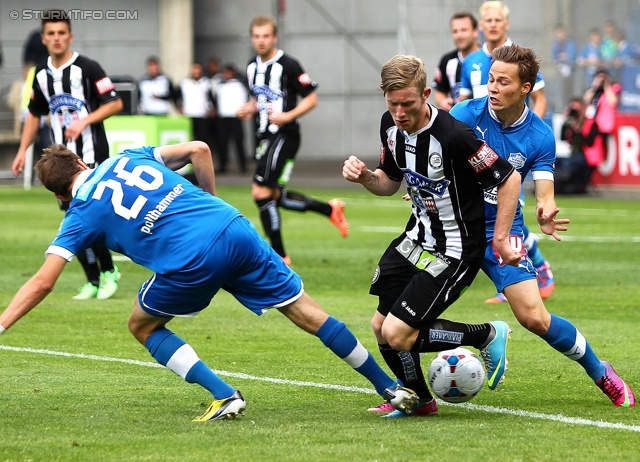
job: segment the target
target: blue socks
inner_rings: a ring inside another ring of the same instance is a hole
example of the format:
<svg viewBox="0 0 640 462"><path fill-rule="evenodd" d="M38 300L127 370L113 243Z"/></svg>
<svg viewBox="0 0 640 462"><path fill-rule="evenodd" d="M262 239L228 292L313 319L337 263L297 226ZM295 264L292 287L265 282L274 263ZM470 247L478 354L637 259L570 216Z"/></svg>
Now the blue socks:
<svg viewBox="0 0 640 462"><path fill-rule="evenodd" d="M551 322L547 333L541 336L549 345L569 358L579 363L585 370L592 380L597 381L605 374L605 367L597 357L584 337L571 322L552 314L551 317Z"/></svg>
<svg viewBox="0 0 640 462"><path fill-rule="evenodd" d="M546 262L538 247L537 243L538 239L531 234L527 226L523 225L524 240L524 244L527 251L529 257L533 264L533 266L537 268L541 266Z"/></svg>
<svg viewBox="0 0 640 462"><path fill-rule="evenodd" d="M215 399L222 399L230 397L235 390L215 374L197 355L191 346L167 328L163 328L154 332L148 337L145 346L156 361L171 370L189 383L196 383L211 392Z"/></svg>
<svg viewBox="0 0 640 462"><path fill-rule="evenodd" d="M360 343L357 339L346 326L345 324L330 316L315 334L323 343L327 347L335 354L346 362L358 372L368 379L372 383L379 394L383 397L385 388L395 387L396 382L392 379L382 370L373 357Z"/></svg>

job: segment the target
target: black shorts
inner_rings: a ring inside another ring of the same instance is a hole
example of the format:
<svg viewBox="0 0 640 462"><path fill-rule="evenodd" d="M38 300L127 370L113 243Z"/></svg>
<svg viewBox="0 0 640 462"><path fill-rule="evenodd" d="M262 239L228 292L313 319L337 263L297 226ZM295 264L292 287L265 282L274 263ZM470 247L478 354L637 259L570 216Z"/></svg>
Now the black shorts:
<svg viewBox="0 0 640 462"><path fill-rule="evenodd" d="M385 316L391 313L411 327L419 329L425 326L438 317L451 305L455 302L470 285L479 271L483 258L482 254L468 262L446 257L440 258L429 253L414 244L404 234L392 241L380 260L371 285L370 294L379 296L378 312Z"/></svg>
<svg viewBox="0 0 640 462"><path fill-rule="evenodd" d="M300 138L299 134L286 134L278 133L264 136L258 140L255 156L256 162L256 169L253 179L254 183L264 186L272 187L285 186L288 182L292 173L296 154L300 145Z"/></svg>

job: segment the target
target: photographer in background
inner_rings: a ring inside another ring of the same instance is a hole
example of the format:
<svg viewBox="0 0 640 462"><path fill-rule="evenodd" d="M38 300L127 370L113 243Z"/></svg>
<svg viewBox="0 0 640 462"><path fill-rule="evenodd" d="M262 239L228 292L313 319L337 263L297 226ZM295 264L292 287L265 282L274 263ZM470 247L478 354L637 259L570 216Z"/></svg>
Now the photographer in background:
<svg viewBox="0 0 640 462"><path fill-rule="evenodd" d="M582 97L577 96L572 98L565 109L564 114L566 118L561 128L560 139L567 142L570 147L570 157L556 157L555 188L556 194L584 194L589 183L593 169L587 165L584 153L582 149L582 135L581 131L584 119L585 106Z"/></svg>
<svg viewBox="0 0 640 462"><path fill-rule="evenodd" d="M583 100L585 107L584 122L581 128L582 139L581 148L591 172L605 160L607 155L607 146L608 136L614 131L617 109L622 89L619 83L613 83L609 71L605 68L598 68L594 75L591 87L584 93Z"/></svg>

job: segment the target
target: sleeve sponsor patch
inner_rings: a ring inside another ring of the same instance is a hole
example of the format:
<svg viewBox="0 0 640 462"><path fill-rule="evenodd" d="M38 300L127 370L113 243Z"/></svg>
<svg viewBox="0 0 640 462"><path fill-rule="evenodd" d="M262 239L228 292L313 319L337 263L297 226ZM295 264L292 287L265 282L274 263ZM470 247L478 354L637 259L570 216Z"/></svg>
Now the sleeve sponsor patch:
<svg viewBox="0 0 640 462"><path fill-rule="evenodd" d="M499 157L497 153L490 148L487 144L483 144L479 151L474 155L468 158L467 160L470 166L473 168L476 173L480 173L490 168L493 164Z"/></svg>
<svg viewBox="0 0 640 462"><path fill-rule="evenodd" d="M102 95L106 93L115 89L115 88L112 82L108 76L106 76L96 82L96 87L100 95Z"/></svg>
<svg viewBox="0 0 640 462"><path fill-rule="evenodd" d="M386 153L385 147L383 143L381 143L380 146L380 164L384 164L385 158L385 151Z"/></svg>
<svg viewBox="0 0 640 462"><path fill-rule="evenodd" d="M299 83L304 86L308 86L313 84L313 82L307 73L302 73L298 78Z"/></svg>

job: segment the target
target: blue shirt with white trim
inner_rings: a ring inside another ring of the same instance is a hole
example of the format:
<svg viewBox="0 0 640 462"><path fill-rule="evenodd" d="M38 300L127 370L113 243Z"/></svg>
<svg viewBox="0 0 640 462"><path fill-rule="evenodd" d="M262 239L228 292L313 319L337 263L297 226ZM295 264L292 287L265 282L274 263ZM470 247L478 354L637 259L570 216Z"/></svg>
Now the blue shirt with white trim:
<svg viewBox="0 0 640 462"><path fill-rule="evenodd" d="M466 100L457 104L451 109L450 114L458 120L467 124L479 138L485 141L494 151L507 160L520 173L523 183L526 176L531 172L534 180L548 180L553 181L556 146L555 139L552 129L532 111L525 106L523 113L519 119L511 125L504 127L488 104L488 96L477 99ZM497 208L497 187L485 191L485 211L487 239L491 239L493 235ZM519 205L514 222L514 227L521 228L524 222Z"/></svg>
<svg viewBox="0 0 640 462"><path fill-rule="evenodd" d="M47 250L46 254L55 254L69 260L79 252L97 243L105 245L112 250L126 255L133 261L157 273L166 274L175 271L195 268L211 250L215 241L230 222L240 215L239 211L219 198L207 193L164 165L161 155L161 148L145 147L125 151L118 155L111 157L94 170L87 170L80 175L73 186L73 199L54 241Z"/></svg>

